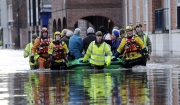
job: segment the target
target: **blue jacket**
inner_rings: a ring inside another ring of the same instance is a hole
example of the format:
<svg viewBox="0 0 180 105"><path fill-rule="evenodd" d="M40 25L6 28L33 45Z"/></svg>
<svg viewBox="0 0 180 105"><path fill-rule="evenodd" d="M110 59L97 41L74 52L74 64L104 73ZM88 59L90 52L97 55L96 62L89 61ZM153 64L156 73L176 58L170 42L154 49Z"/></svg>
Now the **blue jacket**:
<svg viewBox="0 0 180 105"><path fill-rule="evenodd" d="M77 35L74 35L70 38L69 43L69 48L68 46L69 52L71 52L77 60L79 58L82 57L83 57L83 53L82 55L83 49L83 43L81 37Z"/></svg>
<svg viewBox="0 0 180 105"><path fill-rule="evenodd" d="M117 51L118 46L119 47L121 40L120 38L116 38L118 39L114 39L112 42L112 46L111 49L113 56L114 56Z"/></svg>

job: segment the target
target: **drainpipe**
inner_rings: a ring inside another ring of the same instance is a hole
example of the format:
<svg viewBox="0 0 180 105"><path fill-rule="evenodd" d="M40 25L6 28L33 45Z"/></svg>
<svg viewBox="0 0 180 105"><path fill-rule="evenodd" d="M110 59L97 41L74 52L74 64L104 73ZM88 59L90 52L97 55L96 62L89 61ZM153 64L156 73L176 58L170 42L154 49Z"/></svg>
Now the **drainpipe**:
<svg viewBox="0 0 180 105"><path fill-rule="evenodd" d="M148 24L149 26L148 21L148 0L146 0L146 33L148 34L149 29L148 31Z"/></svg>
<svg viewBox="0 0 180 105"><path fill-rule="evenodd" d="M67 23L68 25L67 21L68 23L67 11L67 1L65 0L65 6L66 18L66 28L68 28Z"/></svg>
<svg viewBox="0 0 180 105"><path fill-rule="evenodd" d="M125 14L126 18L125 16L126 20L125 23L126 21L125 25L126 24L127 27L127 19L128 18L127 15L127 11L128 5L127 4L127 0L125 0Z"/></svg>
<svg viewBox="0 0 180 105"><path fill-rule="evenodd" d="M168 16L169 14L169 51L172 52L172 41L171 28L171 0L168 0L169 12Z"/></svg>

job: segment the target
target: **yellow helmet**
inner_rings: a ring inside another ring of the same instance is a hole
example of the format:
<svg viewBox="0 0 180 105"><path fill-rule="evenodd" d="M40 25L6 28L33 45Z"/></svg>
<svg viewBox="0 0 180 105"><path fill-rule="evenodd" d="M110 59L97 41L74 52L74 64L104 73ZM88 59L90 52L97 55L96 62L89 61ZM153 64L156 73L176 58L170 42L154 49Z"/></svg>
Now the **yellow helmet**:
<svg viewBox="0 0 180 105"><path fill-rule="evenodd" d="M124 30L129 31L133 31L133 30L132 26L126 26L126 29Z"/></svg>
<svg viewBox="0 0 180 105"><path fill-rule="evenodd" d="M58 31L57 30L54 34L54 40L56 36L56 35L60 35L61 37L61 33Z"/></svg>

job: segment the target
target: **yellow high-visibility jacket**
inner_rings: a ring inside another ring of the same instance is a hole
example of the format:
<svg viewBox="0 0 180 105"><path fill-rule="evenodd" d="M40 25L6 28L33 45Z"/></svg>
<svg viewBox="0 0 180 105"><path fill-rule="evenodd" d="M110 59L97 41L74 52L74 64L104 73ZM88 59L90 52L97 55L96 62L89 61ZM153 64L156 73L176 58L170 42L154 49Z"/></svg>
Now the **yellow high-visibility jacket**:
<svg viewBox="0 0 180 105"><path fill-rule="evenodd" d="M107 61L110 65L112 53L110 48L108 44L105 42L104 42L98 47L95 43L95 41L92 41L88 47L87 51L84 57L83 61L87 61L87 60L90 56L91 60L90 58L90 63L98 66L102 66L106 63L105 62L107 63ZM105 56L107 56L106 58L106 62L105 60Z"/></svg>
<svg viewBox="0 0 180 105"><path fill-rule="evenodd" d="M122 54L123 50L124 52L123 57L125 54L126 59L125 57L125 60L131 60L136 59L142 57L142 56L139 51L135 52L134 51L126 53L125 49L127 41L126 42L126 38L127 37L123 38L117 50L119 52L120 54L121 52ZM135 35L134 34L134 38L138 45L139 45L140 49L140 50L146 47L145 45L139 36Z"/></svg>
<svg viewBox="0 0 180 105"><path fill-rule="evenodd" d="M37 60L39 56L36 51L36 54L35 52L34 58L35 62L33 64L30 60L31 54L31 50L33 46L33 45L32 41L31 43L28 43L25 48L24 51L24 57L25 55L29 57L29 65L31 65L32 66L37 64Z"/></svg>
<svg viewBox="0 0 180 105"><path fill-rule="evenodd" d="M55 49L55 45L52 41L49 45L48 50L48 54L56 55L54 54L56 54ZM66 43L62 41L61 43L64 51L64 55L65 53L67 56L68 50ZM63 62L63 59L57 59L59 60L56 60L54 61L58 63Z"/></svg>

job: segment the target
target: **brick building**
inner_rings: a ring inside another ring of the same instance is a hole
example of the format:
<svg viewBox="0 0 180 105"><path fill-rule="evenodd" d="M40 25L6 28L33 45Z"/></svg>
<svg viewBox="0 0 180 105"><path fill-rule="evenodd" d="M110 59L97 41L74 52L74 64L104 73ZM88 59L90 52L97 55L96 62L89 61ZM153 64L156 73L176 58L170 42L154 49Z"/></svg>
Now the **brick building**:
<svg viewBox="0 0 180 105"><path fill-rule="evenodd" d="M126 1L125 2L125 9L126 21L126 25L130 25L134 26L138 23L141 23L143 26L143 30L147 33L148 33L152 42L152 47L153 51L163 51L178 52L180 51L179 46L180 48L180 43L178 39L178 34L180 31L180 1L178 0L128 0Z"/></svg>
<svg viewBox="0 0 180 105"><path fill-rule="evenodd" d="M83 20L87 21L86 25L83 26L89 27L90 25L94 27L95 30L98 30L99 26L104 25L111 33L111 31L114 26L118 26L120 28L124 26L123 21L122 14L123 10L122 5L123 1L119 0L85 0L87 1L81 0L53 0L52 3L52 18L51 22L53 27L53 31L58 30L60 31L65 28L72 29L72 30L79 25L78 20Z"/></svg>

